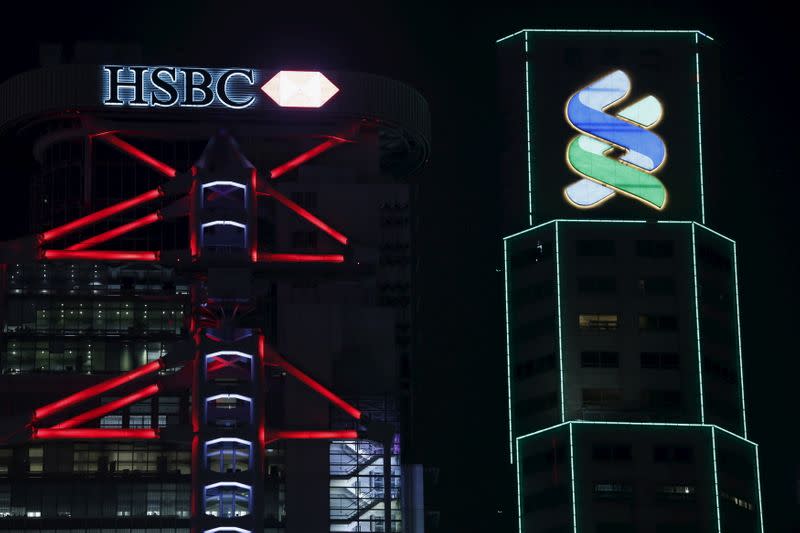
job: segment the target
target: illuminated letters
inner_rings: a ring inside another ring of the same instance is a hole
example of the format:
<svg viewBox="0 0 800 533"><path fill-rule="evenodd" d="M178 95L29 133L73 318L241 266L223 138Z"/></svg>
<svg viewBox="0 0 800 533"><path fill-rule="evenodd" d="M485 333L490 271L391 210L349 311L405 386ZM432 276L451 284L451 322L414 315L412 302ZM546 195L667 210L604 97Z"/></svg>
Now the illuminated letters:
<svg viewBox="0 0 800 533"><path fill-rule="evenodd" d="M306 107L319 108L340 90L319 71L291 71L267 72L254 69L232 68L228 69L160 66L155 67L107 65L102 67L102 104L109 106L172 107L222 107L237 110L255 106Z"/></svg>
<svg viewBox="0 0 800 533"><path fill-rule="evenodd" d="M653 174L666 160L666 147L661 138L649 130L662 118L663 110L660 102L653 96L648 96L619 111L616 115L605 113L606 109L624 99L630 91L630 80L624 72L617 70L584 87L572 96L567 103L566 112L567 122L581 134L569 140L567 151L567 162L571 169L584 178L564 188L565 198L576 207L589 208L598 206L618 193L629 196L657 210L663 209L667 200L667 192L662 182ZM624 152L620 157L614 158L607 156L615 148Z"/></svg>

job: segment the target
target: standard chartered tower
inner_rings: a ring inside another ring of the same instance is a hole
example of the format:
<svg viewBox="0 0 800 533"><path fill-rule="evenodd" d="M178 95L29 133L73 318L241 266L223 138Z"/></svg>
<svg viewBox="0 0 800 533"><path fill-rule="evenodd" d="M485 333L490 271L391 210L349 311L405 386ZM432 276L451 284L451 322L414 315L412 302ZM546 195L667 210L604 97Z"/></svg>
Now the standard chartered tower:
<svg viewBox="0 0 800 533"><path fill-rule="evenodd" d="M516 473L519 531L600 533L763 532L757 445L749 439L743 381L736 242L711 228L707 220L717 181L718 60L714 39L698 31L523 30L498 40L501 82L505 222L504 265L510 457Z"/></svg>

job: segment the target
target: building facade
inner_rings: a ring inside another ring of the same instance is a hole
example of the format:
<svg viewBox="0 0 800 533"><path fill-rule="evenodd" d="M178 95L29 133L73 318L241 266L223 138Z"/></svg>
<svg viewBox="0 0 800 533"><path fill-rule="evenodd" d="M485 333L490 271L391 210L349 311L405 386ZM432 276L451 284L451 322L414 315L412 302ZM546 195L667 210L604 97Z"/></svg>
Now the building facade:
<svg viewBox="0 0 800 533"><path fill-rule="evenodd" d="M502 75L507 217L503 245L508 376L509 452L516 471L519 532L762 532L758 446L748 439L743 380L736 243L706 225L706 205L710 203L716 152L713 97L715 56L713 40L698 31L524 30L497 41Z"/></svg>
<svg viewBox="0 0 800 533"><path fill-rule="evenodd" d="M146 66L111 55L95 66L80 59L23 73L0 85L0 134L22 140L34 169L30 182L30 236L3 245L1 367L0 528L5 531L144 532L415 531L422 519L421 468L403 463L411 416L410 380L413 356L415 188L405 179L425 164L429 142L428 104L411 88L383 77L350 73Z"/></svg>

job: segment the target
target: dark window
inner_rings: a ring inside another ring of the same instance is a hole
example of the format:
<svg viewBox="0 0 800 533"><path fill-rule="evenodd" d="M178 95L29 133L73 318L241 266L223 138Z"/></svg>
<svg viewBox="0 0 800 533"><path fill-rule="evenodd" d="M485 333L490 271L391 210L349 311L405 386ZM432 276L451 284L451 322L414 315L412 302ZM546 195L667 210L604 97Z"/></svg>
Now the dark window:
<svg viewBox="0 0 800 533"><path fill-rule="evenodd" d="M669 295L674 294L675 288L674 279L670 277L662 276L651 277L640 279L638 281L638 287L641 294L646 295Z"/></svg>
<svg viewBox="0 0 800 533"><path fill-rule="evenodd" d="M674 253L674 248L673 241L665 240L637 240L635 246L636 255L640 257L651 258L665 258L672 257Z"/></svg>
<svg viewBox="0 0 800 533"><path fill-rule="evenodd" d="M619 403L622 397L621 390L617 389L586 388L582 390L582 395L583 405L588 407L595 406L613 406Z"/></svg>
<svg viewBox="0 0 800 533"><path fill-rule="evenodd" d="M303 208L317 208L317 191L297 191L291 193L291 198L295 203L300 204Z"/></svg>
<svg viewBox="0 0 800 533"><path fill-rule="evenodd" d="M654 390L643 390L643 400L646 406L655 409L675 409L681 407L681 395L679 390L665 389L658 389Z"/></svg>
<svg viewBox="0 0 800 533"><path fill-rule="evenodd" d="M658 500L665 501L693 501L696 495L695 486L692 484L681 484L671 485L662 485L657 488L656 497Z"/></svg>
<svg viewBox="0 0 800 533"><path fill-rule="evenodd" d="M512 339L519 342L523 342L535 339L540 336L554 333L556 329L555 320L555 315L551 315L545 317L524 322L514 328Z"/></svg>
<svg viewBox="0 0 800 533"><path fill-rule="evenodd" d="M595 461L628 461L632 460L632 448L630 444L594 444L592 450L592 456Z"/></svg>
<svg viewBox="0 0 800 533"><path fill-rule="evenodd" d="M552 241L539 241L532 247L528 247L517 250L512 250L509 259L509 264L512 268L516 268L528 266L541 262L552 257L553 253Z"/></svg>
<svg viewBox="0 0 800 533"><path fill-rule="evenodd" d="M639 315L639 330L656 331L676 331L678 326L678 321L676 316L672 315Z"/></svg>
<svg viewBox="0 0 800 533"><path fill-rule="evenodd" d="M538 414L544 411L552 409L556 407L558 403L558 396L556 392L552 392L543 395L523 400L517 402L517 413L521 416L529 416Z"/></svg>
<svg viewBox="0 0 800 533"><path fill-rule="evenodd" d="M559 464L564 464L568 454L565 444L561 443L549 449L523 457L521 462L523 474L528 475L533 474L551 469L555 465Z"/></svg>
<svg viewBox="0 0 800 533"><path fill-rule="evenodd" d="M693 449L687 446L669 445L658 445L653 448L653 462L660 462L690 464L694 462Z"/></svg>
<svg viewBox="0 0 800 533"><path fill-rule="evenodd" d="M576 243L576 251L578 256L585 257L610 257L615 255L615 242L611 240L578 240Z"/></svg>
<svg viewBox="0 0 800 533"><path fill-rule="evenodd" d="M291 233L291 247L297 249L312 248L316 248L317 244L317 233L312 231L295 231Z"/></svg>
<svg viewBox="0 0 800 533"><path fill-rule="evenodd" d="M701 262L711 267L715 270L719 270L727 272L731 271L731 261L728 256L721 254L709 247L701 245L698 249L698 257Z"/></svg>
<svg viewBox="0 0 800 533"><path fill-rule="evenodd" d="M570 494L567 488L567 483L560 486L549 488L530 494L525 498L523 506L523 512L527 513L541 509L552 509L561 506L565 506L569 504L570 500Z"/></svg>
<svg viewBox="0 0 800 533"><path fill-rule="evenodd" d="M619 368L619 352L601 351L583 351L581 354L581 366L585 368Z"/></svg>
<svg viewBox="0 0 800 533"><path fill-rule="evenodd" d="M554 352L546 355L534 358L534 359L518 363L515 368L515 374L518 379L525 379L535 375L550 371L554 369L556 360Z"/></svg>
<svg viewBox="0 0 800 533"><path fill-rule="evenodd" d="M510 295L511 303L515 306L522 307L539 301L553 294L553 282L548 280L532 284L512 291Z"/></svg>
<svg viewBox="0 0 800 533"><path fill-rule="evenodd" d="M587 293L611 293L616 291L616 278L607 276L586 276L578 278L578 288L580 292Z"/></svg>
<svg viewBox="0 0 800 533"><path fill-rule="evenodd" d="M641 368L652 369L673 370L679 368L680 361L679 354L675 352L643 352L640 354L641 362Z"/></svg>

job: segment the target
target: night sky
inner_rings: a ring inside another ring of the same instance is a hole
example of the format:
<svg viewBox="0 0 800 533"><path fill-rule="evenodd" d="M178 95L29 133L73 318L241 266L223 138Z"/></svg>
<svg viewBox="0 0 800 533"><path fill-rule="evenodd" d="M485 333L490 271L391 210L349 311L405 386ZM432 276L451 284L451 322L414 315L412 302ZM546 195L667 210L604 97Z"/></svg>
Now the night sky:
<svg viewBox="0 0 800 533"><path fill-rule="evenodd" d="M502 291L499 186L505 178L498 170L495 39L526 27L670 28L699 29L714 37L722 50L722 143L724 160L705 163L719 166L719 183L711 184L718 196L707 199L709 226L738 241L746 397L751 440L759 442L766 531L796 531L798 456L795 401L800 365L792 308L798 301L797 199L800 189L789 168L798 151L790 149L797 115L785 96L796 93L795 18L760 1L753 10L728 3L723 11L710 3L658 2L551 2L505 7L496 2L482 2L477 8L417 2L366 3L330 2L316 4L299 0L294 11L275 7L275 2L159 2L81 3L81 10L69 10L61 3L37 2L34 8L15 6L16 15L4 14L0 80L37 65L39 42L65 43L92 40L142 43L146 61L182 64L354 70L381 74L409 83L427 98L432 112L433 144L428 170L413 178L420 186L418 253L422 265L417 287L423 301L418 320L419 347L415 362L416 444L411 459L440 469L439 488L444 495L438 503L444 531L512 531L514 526L513 479L508 463ZM25 234L27 217L22 211L25 175L18 167L5 167L0 208L4 214L1 238ZM0 153L8 162L9 146L3 146Z"/></svg>

